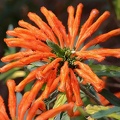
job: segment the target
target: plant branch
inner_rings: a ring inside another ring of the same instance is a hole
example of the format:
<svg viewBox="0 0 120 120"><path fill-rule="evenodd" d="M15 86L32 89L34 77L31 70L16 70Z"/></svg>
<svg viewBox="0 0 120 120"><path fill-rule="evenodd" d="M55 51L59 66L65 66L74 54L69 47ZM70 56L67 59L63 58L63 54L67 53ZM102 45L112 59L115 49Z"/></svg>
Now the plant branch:
<svg viewBox="0 0 120 120"><path fill-rule="evenodd" d="M80 84L80 86L81 90L93 100L96 104L101 105L100 101L96 99L96 97L87 90L84 86Z"/></svg>

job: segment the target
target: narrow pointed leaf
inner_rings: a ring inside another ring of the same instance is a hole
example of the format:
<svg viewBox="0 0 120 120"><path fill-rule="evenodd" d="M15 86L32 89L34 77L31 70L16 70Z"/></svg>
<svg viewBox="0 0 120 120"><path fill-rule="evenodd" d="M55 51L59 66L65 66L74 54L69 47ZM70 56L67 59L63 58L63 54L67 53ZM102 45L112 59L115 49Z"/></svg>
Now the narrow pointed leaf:
<svg viewBox="0 0 120 120"><path fill-rule="evenodd" d="M52 48L52 49L59 57L63 57L64 56L64 52L58 45L53 42L49 40L46 40L47 45L51 48Z"/></svg>
<svg viewBox="0 0 120 120"><path fill-rule="evenodd" d="M114 106L116 107L110 108L107 110L100 110L100 111L95 113L95 114L92 115L92 117L97 119L100 118L107 116L106 117L116 118L117 115L117 118L120 118L120 113L118 116L117 112L120 112L120 107Z"/></svg>
<svg viewBox="0 0 120 120"><path fill-rule="evenodd" d="M104 89L99 93L106 98L110 103L116 106L120 106L120 99L118 98L113 94L109 91L105 89Z"/></svg>

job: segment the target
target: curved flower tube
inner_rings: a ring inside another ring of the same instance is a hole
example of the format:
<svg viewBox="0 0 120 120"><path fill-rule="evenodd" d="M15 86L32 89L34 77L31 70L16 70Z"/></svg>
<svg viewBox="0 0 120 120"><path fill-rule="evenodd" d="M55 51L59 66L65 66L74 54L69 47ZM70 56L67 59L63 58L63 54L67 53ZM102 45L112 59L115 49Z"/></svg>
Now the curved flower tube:
<svg viewBox="0 0 120 120"><path fill-rule="evenodd" d="M106 10L95 22L95 20L99 13L98 9L93 9L90 14L90 15L80 29L80 23L82 12L83 6L80 2L77 7L76 14L75 9L70 5L67 10L68 12L68 33L67 31L62 23L56 16L52 11L48 10L44 7L41 7L41 11L47 20L48 24L43 21L37 14L30 12L28 14L29 19L35 23L37 27L34 26L22 20L18 23L20 27L7 31L7 34L15 38L5 38L4 40L8 46L13 47L18 47L26 49L21 52L17 52L17 53L6 56L1 59L4 62L9 62L9 63L0 68L0 73L5 72L13 68L18 67L23 67L37 61L46 63L42 66L40 66L30 72L27 77L23 80L16 86L12 83L8 85L9 93L10 94L9 99L14 99L15 100L14 95L12 95L14 91L18 92L22 91L27 84L34 80L37 80L29 92L25 93L19 105L18 110L18 120L22 120L25 114L26 110L28 110L27 120L30 120L36 116L36 112L39 108L43 114L40 113L36 119L37 120L45 120L54 116L63 111L67 111L70 116L74 116L73 109L74 105L78 106L82 106L84 104L80 95L80 84L87 83L91 84L98 93L105 87L105 82L96 75L89 66L89 65L85 63L85 60L93 59L99 62L103 61L106 57L111 56L118 58L120 58L120 48L114 49L105 48L101 48L90 50L88 48L95 45L108 40L111 37L115 36L120 35L120 28L111 31L100 35L95 37L82 47L81 47L85 40L98 30L102 23L109 17L110 13ZM46 111L46 106L44 102L54 91L58 91L66 94L67 99L67 103L54 109ZM14 119L15 117L15 108L11 109L11 105L15 106L15 103L14 104L9 101L9 107L11 118ZM0 116L4 116L4 119L7 120L9 119L7 115L2 112L1 107L0 112ZM36 98L37 94L42 89L41 95ZM1 104L3 106L2 98L0 98ZM11 84L13 87L11 89Z"/></svg>

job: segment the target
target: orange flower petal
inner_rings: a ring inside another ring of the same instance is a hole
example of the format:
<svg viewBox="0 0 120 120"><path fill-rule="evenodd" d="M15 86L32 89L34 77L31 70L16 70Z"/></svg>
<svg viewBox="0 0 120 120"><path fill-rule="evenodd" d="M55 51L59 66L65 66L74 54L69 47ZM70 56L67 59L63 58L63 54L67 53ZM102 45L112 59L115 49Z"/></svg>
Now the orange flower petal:
<svg viewBox="0 0 120 120"><path fill-rule="evenodd" d="M38 68L30 72L27 77L23 80L16 86L15 91L18 92L22 91L27 84L32 81L36 79L36 75L38 71L43 70L45 66L41 66L43 67L38 67Z"/></svg>
<svg viewBox="0 0 120 120"><path fill-rule="evenodd" d="M74 7L73 6L69 6L67 9L68 13L68 35L70 36L70 40L71 39L73 31L73 27L74 17ZM70 42L70 41L69 40L69 42Z"/></svg>
<svg viewBox="0 0 120 120"><path fill-rule="evenodd" d="M4 113L0 111L0 120L10 120L9 118L6 118L6 116L4 115ZM8 117L8 116L7 116Z"/></svg>
<svg viewBox="0 0 120 120"><path fill-rule="evenodd" d="M102 34L98 36L92 40L89 40L91 41L87 43L81 50L81 51L85 50L90 47L90 46L95 45L101 42L105 42L107 40L111 37L115 36L120 35L120 28L116 29L104 34Z"/></svg>
<svg viewBox="0 0 120 120"><path fill-rule="evenodd" d="M107 11L105 11L97 20L97 21L93 23L90 27L88 27L86 31L82 37L78 39L78 44L77 42L76 50L78 50L79 46L89 37L96 31L103 22L104 21L109 17L110 13Z"/></svg>
<svg viewBox="0 0 120 120"><path fill-rule="evenodd" d="M50 94L51 93L56 89L58 85L60 80L60 76L58 76L53 82L51 86L49 92L50 90Z"/></svg>
<svg viewBox="0 0 120 120"><path fill-rule="evenodd" d="M73 93L71 83L69 76L69 74L66 78L65 91L68 103L71 102L73 102L72 97L73 97Z"/></svg>
<svg viewBox="0 0 120 120"><path fill-rule="evenodd" d="M24 105L25 101L26 101L28 96L30 93L30 91L27 92L26 91L22 98L18 106L18 120L22 120L20 118L24 116L21 116L21 110Z"/></svg>
<svg viewBox="0 0 120 120"><path fill-rule="evenodd" d="M24 100L24 103L22 107L22 104L19 110L21 112L19 114L20 120L23 120L24 116L25 113L27 109L28 109L32 102L35 98L39 91L42 87L44 83L44 81L42 80L37 80L37 81L30 91L26 98L26 100Z"/></svg>
<svg viewBox="0 0 120 120"><path fill-rule="evenodd" d="M61 67L60 72L60 85L58 86L58 90L62 92L65 92L65 86L67 77L69 73L68 63L69 62L65 61L63 66Z"/></svg>
<svg viewBox="0 0 120 120"><path fill-rule="evenodd" d="M62 36L64 41L63 40L64 44L63 42L64 48L66 43L67 46L67 40L66 42L67 38L67 35L66 30L62 23L55 15L52 11L49 11L49 15L51 16L58 28L61 33Z"/></svg>
<svg viewBox="0 0 120 120"><path fill-rule="evenodd" d="M52 13L48 11L45 7L41 7L41 11L45 16L49 24L56 35L57 36L60 43L60 47L63 48L64 47L62 34L61 33L58 27L58 26L53 18L54 17L48 14Z"/></svg>
<svg viewBox="0 0 120 120"><path fill-rule="evenodd" d="M6 112L5 106L4 103L3 99L0 95L0 119L2 120L10 120ZM1 118L2 118L3 119L1 119Z"/></svg>
<svg viewBox="0 0 120 120"><path fill-rule="evenodd" d="M70 46L69 46L71 50L73 48L74 42L75 39L77 34L78 34L79 25L80 25L81 16L82 12L83 4L79 3L81 4L78 4L75 17L73 24L72 38L70 42Z"/></svg>
<svg viewBox="0 0 120 120"><path fill-rule="evenodd" d="M85 80L87 84L88 83L92 84L96 91L99 92L105 87L105 82L98 78L97 79L93 78L94 76L91 78L91 76L87 75L87 73L81 69L82 70L78 69L75 69L75 71L79 76L83 78L84 82ZM99 81L98 82L98 80L99 80Z"/></svg>
<svg viewBox="0 0 120 120"><path fill-rule="evenodd" d="M16 118L16 100L15 91L15 87L16 85L14 80L7 80L7 85L9 93L8 104L10 115L13 120Z"/></svg>
<svg viewBox="0 0 120 120"><path fill-rule="evenodd" d="M28 39L24 40L23 38L7 38L3 40L7 43L8 46L13 47L21 47L33 50L37 51L46 52L50 52L51 49L46 45L40 41L38 40L34 40Z"/></svg>
<svg viewBox="0 0 120 120"><path fill-rule="evenodd" d="M70 115L73 115L73 108L74 104L75 103L71 102L67 104L65 104L63 105L53 109L47 111L38 116L35 120L46 120L53 117L59 113L64 111L68 111Z"/></svg>
<svg viewBox="0 0 120 120"><path fill-rule="evenodd" d="M88 59L92 59L96 60L100 62L104 60L106 58L104 56L97 54L92 53L94 52L86 51L78 51L73 54L77 56L77 59L84 59L84 60Z"/></svg>
<svg viewBox="0 0 120 120"><path fill-rule="evenodd" d="M82 98L81 100L80 93L80 86L76 77L72 69L70 69L70 82L72 87L72 91L73 91L75 97L76 105L79 106L83 105Z"/></svg>
<svg viewBox="0 0 120 120"><path fill-rule="evenodd" d="M43 70L42 74L44 75L50 70L55 67L55 65L59 63L61 60L62 62L62 58L57 58L54 60L46 66L47 67Z"/></svg>
<svg viewBox="0 0 120 120"><path fill-rule="evenodd" d="M94 19L98 16L99 12L97 9L93 9L91 12L89 17L86 21L82 26L81 31L80 29L80 34L79 38L83 36L86 31L88 27L90 27L93 22Z"/></svg>
<svg viewBox="0 0 120 120"><path fill-rule="evenodd" d="M39 29L36 27L30 24L29 23L22 20L21 19L18 23L20 26L26 28L30 31L32 32L30 33L34 33L34 36L40 40L46 41L46 39L50 38L40 29Z"/></svg>
<svg viewBox="0 0 120 120"><path fill-rule="evenodd" d="M57 73L57 71L55 70L51 70L51 71L47 79L46 78L47 83L45 89L46 90L44 90L42 95L44 99L47 99L49 97L50 93L50 89L52 84L56 77Z"/></svg>
<svg viewBox="0 0 120 120"><path fill-rule="evenodd" d="M25 29L21 28L16 28L13 30L8 30L6 33L11 36L17 37L25 39L34 40L36 40L35 36L31 34L31 32Z"/></svg>
<svg viewBox="0 0 120 120"><path fill-rule="evenodd" d="M38 54L32 55L31 56L22 58L17 61L13 62L10 63L6 65L1 68L0 67L0 72L5 72L13 68L18 67L22 67L31 63L39 60L47 57L54 56L56 56L54 54L50 53L46 53L38 52Z"/></svg>
<svg viewBox="0 0 120 120"><path fill-rule="evenodd" d="M34 21L37 26L38 24L38 27L42 30L44 30L42 31L46 33L46 34L50 39L51 40L55 43L58 44L58 43L54 35L54 33L53 33L51 28L44 22L42 20L39 16L34 13L29 12L28 15L29 19L33 21L33 23Z"/></svg>
<svg viewBox="0 0 120 120"><path fill-rule="evenodd" d="M46 110L45 103L42 101L35 101L28 111L28 116L27 114L26 120L32 120L32 117L33 119L36 114L36 112L39 108L40 109L44 111Z"/></svg>
<svg viewBox="0 0 120 120"><path fill-rule="evenodd" d="M36 53L31 50L27 50L25 51L19 52L12 54L6 56L1 59L2 62L10 62L10 61L18 59L29 56L30 55L34 54Z"/></svg>

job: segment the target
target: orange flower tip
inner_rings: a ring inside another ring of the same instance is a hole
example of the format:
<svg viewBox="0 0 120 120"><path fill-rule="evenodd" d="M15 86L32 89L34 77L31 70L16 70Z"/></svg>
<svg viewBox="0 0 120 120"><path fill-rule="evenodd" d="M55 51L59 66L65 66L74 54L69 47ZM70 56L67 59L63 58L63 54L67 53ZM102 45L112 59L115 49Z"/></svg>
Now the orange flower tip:
<svg viewBox="0 0 120 120"><path fill-rule="evenodd" d="M43 6L40 8L41 12L46 11L47 13L47 9Z"/></svg>
<svg viewBox="0 0 120 120"><path fill-rule="evenodd" d="M6 38L4 38L4 42L7 42L8 39Z"/></svg>
<svg viewBox="0 0 120 120"><path fill-rule="evenodd" d="M73 65L78 65L79 63L79 61L77 61L73 63L75 64Z"/></svg>
<svg viewBox="0 0 120 120"><path fill-rule="evenodd" d="M98 13L99 15L99 11L97 9L93 9L91 12L91 14L96 16Z"/></svg>
<svg viewBox="0 0 120 120"><path fill-rule="evenodd" d="M58 90L61 92L65 92L65 88L60 86L59 85Z"/></svg>
<svg viewBox="0 0 120 120"><path fill-rule="evenodd" d="M83 104L82 100L77 102L76 101L76 106L82 106Z"/></svg>
<svg viewBox="0 0 120 120"><path fill-rule="evenodd" d="M83 6L82 2L81 4L80 2L77 7L78 8L82 8Z"/></svg>
<svg viewBox="0 0 120 120"><path fill-rule="evenodd" d="M36 75L36 78L40 80L41 80L46 77L45 76L41 71L40 71L38 71Z"/></svg>
<svg viewBox="0 0 120 120"><path fill-rule="evenodd" d="M105 84L106 85L104 81L100 80L101 81L97 84L95 85L97 86L94 86L96 91L99 92L100 92L104 89L102 88L105 88Z"/></svg>
<svg viewBox="0 0 120 120"><path fill-rule="evenodd" d="M110 16L110 12L109 11L105 11L104 13L106 17L109 17Z"/></svg>
<svg viewBox="0 0 120 120"><path fill-rule="evenodd" d="M21 25L24 21L23 20L19 20L18 23L18 25L22 26Z"/></svg>
<svg viewBox="0 0 120 120"><path fill-rule="evenodd" d="M116 34L117 32L120 36L120 28L119 28L117 29L116 30Z"/></svg>
<svg viewBox="0 0 120 120"><path fill-rule="evenodd" d="M15 87L16 85L15 81L11 79L10 79L8 80L7 81L7 85Z"/></svg>
<svg viewBox="0 0 120 120"><path fill-rule="evenodd" d="M35 13L29 12L28 15L28 17L33 17Z"/></svg>
<svg viewBox="0 0 120 120"><path fill-rule="evenodd" d="M102 62L105 58L106 57L102 57L96 60L99 62Z"/></svg>
<svg viewBox="0 0 120 120"><path fill-rule="evenodd" d="M14 31L9 30L5 32L7 33L5 34L9 35L12 34L10 33Z"/></svg>
<svg viewBox="0 0 120 120"><path fill-rule="evenodd" d="M23 90L19 87L17 85L15 88L15 92L19 92Z"/></svg>
<svg viewBox="0 0 120 120"><path fill-rule="evenodd" d="M74 7L73 6L69 6L67 9L68 13L72 11L74 11Z"/></svg>
<svg viewBox="0 0 120 120"><path fill-rule="evenodd" d="M5 62L10 62L10 60L6 57L4 57L0 59L2 60L0 61Z"/></svg>
<svg viewBox="0 0 120 120"><path fill-rule="evenodd" d="M2 68L0 68L0 73L2 73L6 71Z"/></svg>

